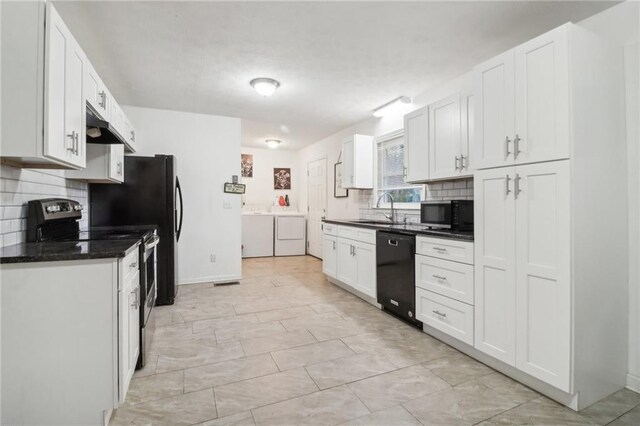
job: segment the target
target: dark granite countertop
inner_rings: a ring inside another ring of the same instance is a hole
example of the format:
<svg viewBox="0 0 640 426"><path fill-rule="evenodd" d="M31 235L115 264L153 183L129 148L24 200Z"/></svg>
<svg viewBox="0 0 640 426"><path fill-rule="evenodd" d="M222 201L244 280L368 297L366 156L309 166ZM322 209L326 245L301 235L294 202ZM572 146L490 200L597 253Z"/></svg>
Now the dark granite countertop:
<svg viewBox="0 0 640 426"><path fill-rule="evenodd" d="M72 260L102 259L105 258L122 258L137 248L140 243L140 239L120 239L118 240L109 240L45 242L38 243L34 242L23 243L5 247L0 249L0 264Z"/></svg>
<svg viewBox="0 0 640 426"><path fill-rule="evenodd" d="M474 241L474 233L471 231L455 231L443 229L433 229L429 228L425 225L417 224L396 224L366 220L339 220L325 219L323 222L341 225L352 226L378 230L383 231L395 232L412 235L421 235L439 238L454 239L464 241Z"/></svg>

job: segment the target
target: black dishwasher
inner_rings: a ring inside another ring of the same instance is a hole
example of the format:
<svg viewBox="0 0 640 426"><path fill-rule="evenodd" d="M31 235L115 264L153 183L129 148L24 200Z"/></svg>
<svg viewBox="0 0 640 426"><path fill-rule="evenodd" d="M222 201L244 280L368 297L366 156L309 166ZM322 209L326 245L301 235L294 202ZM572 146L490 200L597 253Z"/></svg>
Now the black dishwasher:
<svg viewBox="0 0 640 426"><path fill-rule="evenodd" d="M386 310L417 326L422 326L421 322L415 319L415 235L378 231L376 243L377 275L377 301Z"/></svg>

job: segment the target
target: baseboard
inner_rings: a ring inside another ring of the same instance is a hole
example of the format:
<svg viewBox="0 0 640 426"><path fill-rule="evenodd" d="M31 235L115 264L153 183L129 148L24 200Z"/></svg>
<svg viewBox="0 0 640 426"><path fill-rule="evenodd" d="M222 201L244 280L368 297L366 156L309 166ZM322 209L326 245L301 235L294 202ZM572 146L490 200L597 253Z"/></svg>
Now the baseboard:
<svg viewBox="0 0 640 426"><path fill-rule="evenodd" d="M231 282L238 281L242 278L240 275L229 275L225 276L205 277L196 278L192 278L179 280L178 285L200 284L203 283L211 283L215 284L220 283L227 283Z"/></svg>
<svg viewBox="0 0 640 426"><path fill-rule="evenodd" d="M627 388L633 391L640 393L640 376L635 375L628 372L627 377Z"/></svg>

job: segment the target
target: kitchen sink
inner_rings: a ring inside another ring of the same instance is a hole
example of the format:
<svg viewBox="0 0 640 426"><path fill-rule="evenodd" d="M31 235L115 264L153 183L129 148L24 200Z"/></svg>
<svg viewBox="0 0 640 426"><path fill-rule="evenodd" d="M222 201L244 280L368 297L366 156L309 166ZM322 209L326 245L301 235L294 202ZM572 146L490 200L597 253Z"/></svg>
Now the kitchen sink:
<svg viewBox="0 0 640 426"><path fill-rule="evenodd" d="M394 223L387 221L367 220L350 220L349 222L362 224L381 225L394 225L398 223Z"/></svg>

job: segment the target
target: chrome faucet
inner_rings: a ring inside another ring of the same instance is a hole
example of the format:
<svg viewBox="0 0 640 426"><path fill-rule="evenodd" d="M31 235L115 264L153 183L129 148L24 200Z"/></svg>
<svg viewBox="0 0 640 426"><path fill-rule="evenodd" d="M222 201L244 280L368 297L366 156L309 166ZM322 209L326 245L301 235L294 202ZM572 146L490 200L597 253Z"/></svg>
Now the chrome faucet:
<svg viewBox="0 0 640 426"><path fill-rule="evenodd" d="M379 197L376 204L376 208L379 208L380 204L380 202L385 195L390 199L391 209L391 214L383 213L386 218L392 222L390 223L395 223L395 218L394 200L391 194L387 192L383 192Z"/></svg>

